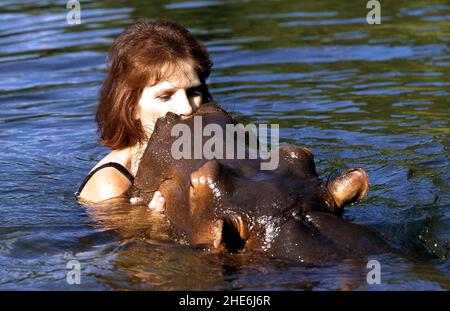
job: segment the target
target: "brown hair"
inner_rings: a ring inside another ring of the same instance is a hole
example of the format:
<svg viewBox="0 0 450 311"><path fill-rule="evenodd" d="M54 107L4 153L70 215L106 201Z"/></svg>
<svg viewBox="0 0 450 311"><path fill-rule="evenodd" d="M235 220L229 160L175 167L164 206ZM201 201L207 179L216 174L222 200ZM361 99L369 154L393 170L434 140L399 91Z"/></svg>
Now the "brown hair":
<svg viewBox="0 0 450 311"><path fill-rule="evenodd" d="M134 145L146 138L145 133L139 121L134 118L136 114L139 100L145 87L156 84L172 76L186 61L191 63L204 87L203 102L211 99L204 80L209 76L212 65L209 54L203 44L196 40L186 28L174 22L159 20L152 22L138 21L125 30L114 42L108 54L109 67L107 76L101 88L99 103L97 108L96 119L101 136L100 143L115 149L120 149Z"/></svg>

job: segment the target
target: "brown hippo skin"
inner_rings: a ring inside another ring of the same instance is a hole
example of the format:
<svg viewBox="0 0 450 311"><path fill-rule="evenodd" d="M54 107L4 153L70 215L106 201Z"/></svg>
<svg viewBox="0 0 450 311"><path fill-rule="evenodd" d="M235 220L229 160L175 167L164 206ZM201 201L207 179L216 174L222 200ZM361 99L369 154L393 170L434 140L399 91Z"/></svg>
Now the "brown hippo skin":
<svg viewBox="0 0 450 311"><path fill-rule="evenodd" d="M166 201L165 214L181 240L194 246L231 251L261 251L272 257L283 258L301 263L322 263L349 258L361 257L381 251L376 237L363 227L349 222L340 217L343 206L365 197L368 190L368 176L363 169L352 169L331 183L324 183L317 175L312 153L309 149L293 146L284 146L279 149L279 164L276 170L260 170L261 159L248 160L248 158L239 160L219 159L187 159L175 160L171 154L171 145L177 138L170 135L174 124L183 123L193 129L194 116L202 116L203 128L206 124L215 123L224 128L226 124L233 124L233 119L226 112L213 104L204 104L187 120L170 113L158 120L140 164L132 191L133 195L141 197L145 203L149 202L155 191L160 190Z"/></svg>

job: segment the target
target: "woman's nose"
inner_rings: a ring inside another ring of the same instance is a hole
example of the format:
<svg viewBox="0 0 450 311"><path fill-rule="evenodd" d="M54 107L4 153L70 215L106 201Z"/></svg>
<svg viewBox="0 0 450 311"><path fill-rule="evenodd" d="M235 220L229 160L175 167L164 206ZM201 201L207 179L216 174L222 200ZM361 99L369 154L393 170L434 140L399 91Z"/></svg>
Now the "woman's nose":
<svg viewBox="0 0 450 311"><path fill-rule="evenodd" d="M185 90L179 90L176 95L176 113L179 115L184 116L188 116L192 114L194 112L191 104Z"/></svg>

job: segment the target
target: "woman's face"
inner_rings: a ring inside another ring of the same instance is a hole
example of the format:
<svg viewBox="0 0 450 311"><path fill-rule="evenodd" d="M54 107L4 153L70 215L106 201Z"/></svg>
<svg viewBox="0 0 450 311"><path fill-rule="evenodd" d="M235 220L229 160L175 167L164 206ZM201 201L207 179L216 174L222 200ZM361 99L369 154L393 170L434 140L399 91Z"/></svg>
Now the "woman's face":
<svg viewBox="0 0 450 311"><path fill-rule="evenodd" d="M137 118L141 120L141 123L147 135L152 134L156 120L160 117L164 116L168 112L172 112L183 117L187 117L196 111L202 102L202 85L192 65L186 62L180 72L167 80L145 88L138 103L138 109Z"/></svg>

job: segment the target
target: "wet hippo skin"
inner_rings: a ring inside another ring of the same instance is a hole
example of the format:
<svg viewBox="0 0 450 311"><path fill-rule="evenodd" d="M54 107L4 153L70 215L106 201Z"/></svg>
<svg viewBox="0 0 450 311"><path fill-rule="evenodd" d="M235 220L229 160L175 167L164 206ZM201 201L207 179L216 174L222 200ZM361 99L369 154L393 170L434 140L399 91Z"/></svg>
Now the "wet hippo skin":
<svg viewBox="0 0 450 311"><path fill-rule="evenodd" d="M202 116L203 127L209 124L217 124L224 128L226 124L233 124L233 120L228 113L213 104L205 104L200 107L192 117L184 120L171 112L158 120L140 164L132 191L133 195L141 197L146 204L150 201L155 191L160 190L165 199L166 207L164 212L178 236L191 245L213 249L227 250L232 252L243 251L262 252L270 256L305 263L321 263L348 258L361 257L381 251L379 240L364 227L344 220L340 215L344 206L365 197L368 190L368 176L362 168L351 169L332 182L325 183L317 175L312 153L309 149L295 146L284 146L279 149L279 164L276 170L260 170L261 159L174 159L170 149L177 137L171 135L171 129L176 124L185 124L193 130L195 116ZM203 143L209 138L204 136Z"/></svg>

